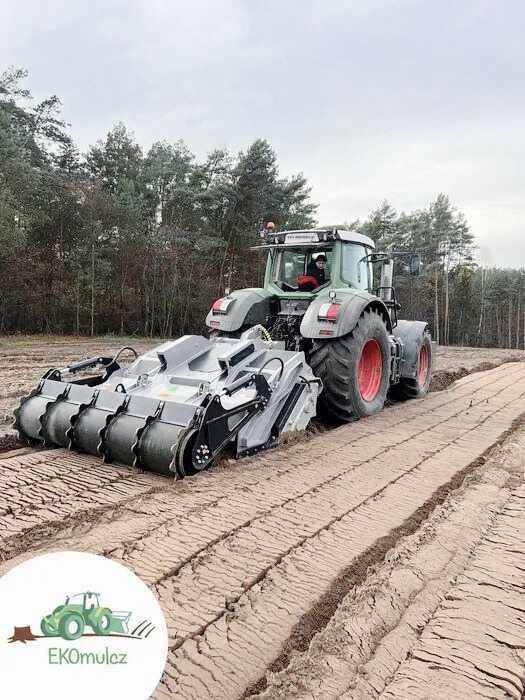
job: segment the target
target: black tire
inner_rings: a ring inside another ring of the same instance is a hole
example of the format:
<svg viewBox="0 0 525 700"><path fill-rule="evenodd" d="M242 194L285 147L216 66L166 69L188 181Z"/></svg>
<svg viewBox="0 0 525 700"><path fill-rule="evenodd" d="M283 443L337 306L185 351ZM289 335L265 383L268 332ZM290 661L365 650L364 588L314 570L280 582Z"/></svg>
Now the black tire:
<svg viewBox="0 0 525 700"><path fill-rule="evenodd" d="M416 378L402 378L400 382L391 388L391 397L396 400L405 400L424 397L428 393L432 376L432 348L431 337L428 331L424 331L418 351L418 360L416 374ZM427 362L426 372L422 373L424 368L421 365L424 353L426 352Z"/></svg>
<svg viewBox="0 0 525 700"><path fill-rule="evenodd" d="M390 347L389 336L383 317L375 310L366 310L361 316L354 330L348 334L339 338L328 340L314 340L309 356L309 362L315 375L321 379L324 387L319 399L318 409L320 414L327 419L339 422L347 422L378 413L384 406L390 382ZM371 400L364 400L359 383L359 367L363 350L368 341L374 341L381 351L381 374L377 391Z"/></svg>

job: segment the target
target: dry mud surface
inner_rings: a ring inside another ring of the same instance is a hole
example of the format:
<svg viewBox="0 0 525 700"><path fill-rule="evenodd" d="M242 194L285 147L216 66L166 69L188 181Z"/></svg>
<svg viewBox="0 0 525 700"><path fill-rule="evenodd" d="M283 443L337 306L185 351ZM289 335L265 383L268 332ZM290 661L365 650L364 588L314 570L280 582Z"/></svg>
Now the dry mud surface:
<svg viewBox="0 0 525 700"><path fill-rule="evenodd" d="M146 350L161 342L139 339L106 337L93 339L87 338L52 336L36 337L24 336L0 336L0 434L6 431L12 418L12 410L19 399L31 390L46 371L53 367L64 367L78 360L100 355L111 356L124 345L132 345L139 353Z"/></svg>
<svg viewBox="0 0 525 700"><path fill-rule="evenodd" d="M170 636L168 664L155 698L211 698L272 697L345 698L522 697L525 680L525 490L523 474L525 462L525 363L503 351L448 349L438 351L437 377L505 363L466 376L425 399L392 406L378 416L320 434L249 460L223 463L215 470L178 483L62 450L17 450L0 453L0 574L38 551L74 549L102 553L132 568L155 591L166 615ZM49 366L104 350L105 344L60 340L41 346L0 347L0 371L12 393L1 397L8 414L30 372L37 376Z"/></svg>

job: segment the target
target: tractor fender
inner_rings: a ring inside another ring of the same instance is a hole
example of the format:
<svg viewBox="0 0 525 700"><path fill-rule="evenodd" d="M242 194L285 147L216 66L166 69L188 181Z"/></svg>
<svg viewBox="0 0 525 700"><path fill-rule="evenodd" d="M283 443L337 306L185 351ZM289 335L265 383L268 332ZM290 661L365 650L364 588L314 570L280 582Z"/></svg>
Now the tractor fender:
<svg viewBox="0 0 525 700"><path fill-rule="evenodd" d="M271 295L265 290L261 288L254 288L235 291L216 301L206 316L206 325L211 329L226 332L238 331L243 325L252 326L258 324L264 324L270 312L270 301Z"/></svg>
<svg viewBox="0 0 525 700"><path fill-rule="evenodd" d="M403 347L403 361L401 367L401 377L406 378L415 379L417 375L419 358L419 353L425 332L428 332L428 324L423 321L399 320L395 328L393 333L395 337L401 340Z"/></svg>
<svg viewBox="0 0 525 700"><path fill-rule="evenodd" d="M331 300L327 293L315 299L308 308L301 322L300 330L303 337L313 339L322 339L342 337L353 330L363 312L368 309L376 310L383 318L388 332L390 333L392 329L391 319L387 308L382 300L376 296L365 291L346 288L342 290L336 290L336 296ZM334 320L327 320L320 316L328 303L341 305Z"/></svg>

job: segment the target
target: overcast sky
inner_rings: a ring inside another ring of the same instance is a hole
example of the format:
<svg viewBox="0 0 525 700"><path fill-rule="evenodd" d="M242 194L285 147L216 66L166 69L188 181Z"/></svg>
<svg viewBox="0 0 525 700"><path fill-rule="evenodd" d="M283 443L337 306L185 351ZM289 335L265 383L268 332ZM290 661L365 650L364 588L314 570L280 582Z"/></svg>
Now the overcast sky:
<svg viewBox="0 0 525 700"><path fill-rule="evenodd" d="M442 190L466 214L480 246L480 258L485 264L525 266L524 194L525 186L525 3L521 0L353 0L44 0L0 0L0 69L12 64L30 70L29 86L37 98L56 93L63 101L65 116L82 151L105 134L114 123L122 120L146 149L155 141L183 139L200 158L217 146L239 151L259 137L267 138L277 152L282 175L302 171L312 185L321 224L363 218L385 197L400 211L424 207Z"/></svg>

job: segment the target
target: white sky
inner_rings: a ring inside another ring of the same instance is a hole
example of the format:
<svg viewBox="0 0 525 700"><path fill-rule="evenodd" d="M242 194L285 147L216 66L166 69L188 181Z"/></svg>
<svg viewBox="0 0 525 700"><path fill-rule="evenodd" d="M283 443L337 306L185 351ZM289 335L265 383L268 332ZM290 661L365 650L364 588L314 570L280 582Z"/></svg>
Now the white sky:
<svg viewBox="0 0 525 700"><path fill-rule="evenodd" d="M83 152L121 119L146 149L156 140L182 138L199 158L218 146L237 152L259 137L267 138L277 152L282 174L303 172L313 187L313 199L320 204L319 220L327 224L364 217L386 197L399 211L425 207L442 190L466 214L479 243L481 261L492 265L525 266L525 237L523 233L525 93L525 3L518 0L440 0L278 0L142 0L3 0L0 4L0 69L12 64L30 70L28 85L37 98L56 93L63 100L65 117L72 125L72 134Z"/></svg>

